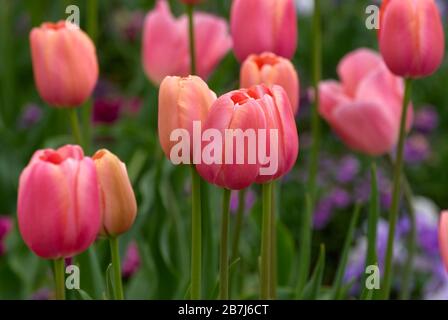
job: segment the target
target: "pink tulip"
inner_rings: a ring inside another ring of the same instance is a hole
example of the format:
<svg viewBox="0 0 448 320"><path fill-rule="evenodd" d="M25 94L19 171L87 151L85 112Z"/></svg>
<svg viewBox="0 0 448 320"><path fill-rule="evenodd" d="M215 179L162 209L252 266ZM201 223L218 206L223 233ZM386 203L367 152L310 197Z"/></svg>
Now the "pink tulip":
<svg viewBox="0 0 448 320"><path fill-rule="evenodd" d="M143 36L143 49L142 56L145 72L152 82L159 85L166 76L186 76L190 74L190 62L189 45L188 24L187 17L183 15L177 19L172 14L166 0L158 0L155 9L147 14L145 21ZM220 61L231 48L231 39L228 33L228 29L226 21L213 15L198 12L194 14L196 57L196 62L198 75L205 79L210 75Z"/></svg>
<svg viewBox="0 0 448 320"><path fill-rule="evenodd" d="M436 4L433 0L384 0L381 7L380 16L381 14L380 22L381 28L379 32L379 40L380 50L388 67L394 74L405 77L422 77L427 76L435 72L441 64L444 56L445 39L441 17Z"/></svg>
<svg viewBox="0 0 448 320"><path fill-rule="evenodd" d="M190 76L185 78L175 77L166 77L161 84L159 92L158 132L161 146L166 156L170 159L172 148L178 143L170 138L174 130L179 129L186 129L191 139L193 136L193 122L196 121L204 122L208 115L209 110L216 98L216 94L210 90L206 83L200 78L196 76ZM191 148L190 154L192 157L193 153ZM191 147L193 142L190 142Z"/></svg>
<svg viewBox="0 0 448 320"><path fill-rule="evenodd" d="M20 232L25 242L34 253L43 258L54 259L76 255L87 249L94 242L100 228L101 215L100 211L98 182L95 166L91 158L85 157L80 147L67 145L57 150L47 149L37 151L20 176L18 202L18 220Z"/></svg>
<svg viewBox="0 0 448 320"><path fill-rule="evenodd" d="M288 60L272 53L264 53L260 55L250 55L244 62L241 67L240 78L240 88L248 88L258 84L264 84L268 86L279 85L284 88L290 100L293 112L295 115L297 113L299 106L299 100L300 88L298 75L292 63Z"/></svg>
<svg viewBox="0 0 448 320"><path fill-rule="evenodd" d="M97 81L99 71L95 46L88 36L76 26L65 21L61 21L57 23L43 23L39 28L33 28L30 34L30 42L33 68L35 81L40 95L49 105L57 107L74 107L79 106L87 100L92 93Z"/></svg>
<svg viewBox="0 0 448 320"><path fill-rule="evenodd" d="M358 49L345 56L339 64L338 71L341 82L333 81L325 81L320 84L319 89L321 99L319 111L322 116L345 143L352 149L371 155L380 155L392 151L398 141L404 86L402 80L390 73L378 54L368 49ZM411 106L407 116L407 129L411 126L413 111Z"/></svg>
<svg viewBox="0 0 448 320"><path fill-rule="evenodd" d="M228 189L239 190L247 187L255 182L264 183L277 178L287 173L292 167L298 155L298 138L294 118L288 98L283 88L274 85L271 89L263 85L230 92L220 97L213 105L203 128L204 133L210 129L217 130L223 138L221 142L222 157L219 164L215 161L207 163L204 155L201 163L196 166L199 174L208 182ZM266 148L268 155L278 154L278 166L275 172L269 175L260 174L260 169L267 166L264 158L257 157L261 134L260 129L267 130ZM238 149L238 140L234 135L231 139L234 148L227 144L225 137L228 129L239 130L243 133L252 129L255 134L255 141L250 142L245 140L243 148ZM276 150L269 150L270 142L269 135L270 129L278 129L278 143L274 146ZM228 162L226 153L233 149L233 157ZM236 150L244 151L244 158L238 163L238 156L242 156ZM203 155L209 143L205 141L202 146ZM256 144L256 149L252 148Z"/></svg>
<svg viewBox="0 0 448 320"><path fill-rule="evenodd" d="M439 243L440 253L442 257L443 262L447 271L448 271L448 211L443 211L441 214L440 218L439 227Z"/></svg>
<svg viewBox="0 0 448 320"><path fill-rule="evenodd" d="M297 41L298 35L296 10L293 0L233 0L231 11L231 31L234 44L235 55L240 62L244 61L250 54L260 54L264 52L271 52L289 59L293 58L297 45Z"/></svg>

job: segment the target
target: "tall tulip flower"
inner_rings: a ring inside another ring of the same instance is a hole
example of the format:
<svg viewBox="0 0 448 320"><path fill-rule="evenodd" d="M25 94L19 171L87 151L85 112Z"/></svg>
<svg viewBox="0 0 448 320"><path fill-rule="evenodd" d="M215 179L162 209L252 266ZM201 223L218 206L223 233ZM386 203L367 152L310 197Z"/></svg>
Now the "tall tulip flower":
<svg viewBox="0 0 448 320"><path fill-rule="evenodd" d="M293 0L233 0L231 11L231 31L233 42L235 55L240 62L244 61L250 54L260 54L264 52L272 52L288 59L292 58L296 50L298 33L297 26L297 19L295 6Z"/></svg>
<svg viewBox="0 0 448 320"><path fill-rule="evenodd" d="M120 300L124 299L119 251L118 236L130 229L135 219L137 212L137 205L135 197L127 172L125 164L116 156L107 150L103 149L96 152L93 158L97 171L100 191L102 222L100 234L109 237L115 286L115 298Z"/></svg>
<svg viewBox="0 0 448 320"><path fill-rule="evenodd" d="M143 44L142 59L145 71L150 80L158 86L166 76L186 76L191 74L190 69L188 26L188 18L184 15L176 19L172 14L166 0L158 0L155 9L147 14L145 21L143 35ZM231 38L228 32L227 24L225 20L213 15L198 12L194 14L194 22L197 72L199 76L205 79L210 75L220 61L231 48Z"/></svg>
<svg viewBox="0 0 448 320"><path fill-rule="evenodd" d="M207 181L227 189L238 190L246 188L255 182L264 183L271 181L287 173L292 167L298 155L298 140L297 131L289 100L283 88L279 86L268 87L261 85L246 89L242 89L230 92L218 98L211 108L203 129L205 133L209 129L220 131L222 137L226 137L226 131L234 130L235 134L229 139L223 138L221 149L223 151L220 159L214 159L207 162L203 160L197 167L199 174ZM263 147L272 160L277 162L276 171L266 175L262 169L268 165L265 158L259 156L260 143L265 139ZM247 142L239 139L236 134L250 131L255 132L255 140ZM276 130L278 134L278 144L270 140L270 130ZM203 155L208 146L216 142L203 142ZM239 159L239 150L243 151L244 158ZM245 145L240 146L241 140ZM231 158L227 153L231 152ZM267 131L262 133L262 129ZM272 159L277 156L277 160Z"/></svg>
<svg viewBox="0 0 448 320"><path fill-rule="evenodd" d="M200 78L196 76L190 76L185 78L177 77L166 77L161 84L159 92L159 103L158 124L159 138L161 146L166 156L171 159L172 148L177 144L171 138L172 133L178 129L184 129L188 131L190 139L193 137L193 121L199 121L204 122L208 115L209 110L216 98L216 94L210 90L206 83ZM193 155L193 143L191 140L190 147L190 159Z"/></svg>
<svg viewBox="0 0 448 320"><path fill-rule="evenodd" d="M75 107L80 105L88 99L92 92L97 82L99 70L95 46L89 37L75 25L65 21L61 21L57 23L44 23L39 27L33 28L30 34L30 41L32 61L35 81L40 95L49 105L57 107Z"/></svg>
<svg viewBox="0 0 448 320"><path fill-rule="evenodd" d="M284 58L271 53L265 53L258 55L250 55L244 62L241 67L240 76L240 88L248 88L260 84L266 84L267 86L278 85L282 86L285 90L291 103L293 113L296 114L299 108L299 102L300 88L299 77L296 70L291 62Z"/></svg>
<svg viewBox="0 0 448 320"><path fill-rule="evenodd" d="M448 211L443 211L441 214L439 224L439 243L440 253L444 264L447 271L448 271Z"/></svg>
<svg viewBox="0 0 448 320"><path fill-rule="evenodd" d="M18 222L20 232L25 242L34 253L42 258L55 260L56 295L58 299L63 299L65 295L64 266L64 258L79 254L88 248L95 240L100 228L101 218L98 182L95 166L92 159L84 156L82 149L77 146L68 145L56 150L51 149L39 150L33 156L30 162L20 175L18 198Z"/></svg>
<svg viewBox="0 0 448 320"><path fill-rule="evenodd" d="M380 21L379 40L380 50L387 65L394 74L404 77L416 78L428 76L436 71L441 64L444 55L445 39L441 17L436 4L434 0L383 0L380 13Z"/></svg>
<svg viewBox="0 0 448 320"><path fill-rule="evenodd" d="M341 82L331 81L324 81L319 85L320 99L320 105L319 112L343 141L352 149L371 155L380 155L392 151L398 141L403 94L403 83L401 79L391 74L378 54L368 49L359 49L345 56L338 65L338 72ZM412 109L410 109L407 116L407 127L409 130L412 120Z"/></svg>

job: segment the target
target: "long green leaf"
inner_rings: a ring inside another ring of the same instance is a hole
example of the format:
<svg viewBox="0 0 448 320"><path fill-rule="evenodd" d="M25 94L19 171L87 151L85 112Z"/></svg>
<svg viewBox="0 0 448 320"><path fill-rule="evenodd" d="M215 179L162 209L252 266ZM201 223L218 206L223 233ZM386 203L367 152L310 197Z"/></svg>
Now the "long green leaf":
<svg viewBox="0 0 448 320"><path fill-rule="evenodd" d="M325 245L321 244L319 257L316 265L310 280L304 289L302 294L301 299L308 300L314 300L318 299L320 292L325 266Z"/></svg>
<svg viewBox="0 0 448 320"><path fill-rule="evenodd" d="M348 256L350 248L354 235L359 216L361 207L358 203L355 207L353 214L348 231L346 237L340 261L338 267L336 275L333 286L333 299L341 299L342 295L343 279L348 260Z"/></svg>
<svg viewBox="0 0 448 320"><path fill-rule="evenodd" d="M311 243L312 203L311 195L307 193L305 199L305 211L302 217L300 233L299 254L299 272L297 281L296 292L296 296L300 297L309 275L310 262L311 250Z"/></svg>

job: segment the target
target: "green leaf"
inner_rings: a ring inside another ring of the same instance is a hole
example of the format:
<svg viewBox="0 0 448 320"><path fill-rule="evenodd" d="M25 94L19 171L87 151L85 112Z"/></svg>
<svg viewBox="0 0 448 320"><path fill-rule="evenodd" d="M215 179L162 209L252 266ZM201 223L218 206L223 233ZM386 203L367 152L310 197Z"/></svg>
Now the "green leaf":
<svg viewBox="0 0 448 320"><path fill-rule="evenodd" d="M75 260L79 265L81 271L82 269L81 287L93 297L97 299L100 299L104 290L104 285L102 279L103 279L101 269L96 250L97 250L97 245L92 245L89 249L75 258Z"/></svg>
<svg viewBox="0 0 448 320"><path fill-rule="evenodd" d="M303 290L303 294L301 295L301 299L310 300L314 300L318 298L320 293L320 289L322 284L324 270L325 268L325 245L321 244L319 257L316 265L310 280Z"/></svg>
<svg viewBox="0 0 448 320"><path fill-rule="evenodd" d="M342 298L342 291L343 279L348 260L348 256L350 248L354 235L359 216L361 207L358 203L355 207L353 214L344 244L340 261L338 267L333 285L333 299L338 300Z"/></svg>
<svg viewBox="0 0 448 320"><path fill-rule="evenodd" d="M281 221L278 221L277 226L277 267L278 285L281 286L287 286L287 285L291 279L292 273L292 269L294 257L295 250L294 243L294 239L289 231Z"/></svg>
<svg viewBox="0 0 448 320"><path fill-rule="evenodd" d="M305 197L305 212L302 216L301 226L300 231L299 254L299 272L297 281L296 292L296 296L299 297L302 295L302 292L309 275L310 262L311 252L311 243L312 221L312 202L311 197L308 192Z"/></svg>
<svg viewBox="0 0 448 320"><path fill-rule="evenodd" d="M376 265L377 263L376 241L377 237L377 226L380 213L380 209L378 192L377 177L376 167L375 163L372 163L371 168L371 192L369 206L368 228L367 233L368 244L367 245L367 251L365 263L365 268L370 265ZM361 299L366 299L374 297L372 294L368 295L369 290L365 288L365 273L362 278L361 284L363 288L361 295Z"/></svg>
<svg viewBox="0 0 448 320"><path fill-rule="evenodd" d="M114 295L113 276L113 270L112 263L110 263L107 268L106 271L106 277L105 275L106 281L106 286L104 294L105 299L108 300L112 300L114 299Z"/></svg>
<svg viewBox="0 0 448 320"><path fill-rule="evenodd" d="M88 293L81 289L77 289L79 290L76 290L77 294L79 295L82 300L93 300L92 297L89 296Z"/></svg>

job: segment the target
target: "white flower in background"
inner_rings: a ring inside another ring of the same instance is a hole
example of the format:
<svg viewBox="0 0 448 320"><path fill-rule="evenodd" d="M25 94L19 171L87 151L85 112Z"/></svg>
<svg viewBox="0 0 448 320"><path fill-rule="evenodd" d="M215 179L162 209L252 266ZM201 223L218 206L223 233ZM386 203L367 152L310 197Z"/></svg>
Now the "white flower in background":
<svg viewBox="0 0 448 320"><path fill-rule="evenodd" d="M433 227L437 228L438 222L438 218L440 211L436 204L430 199L422 196L415 196L412 201L413 206L414 210L418 215L419 221L420 223L424 223L429 226L433 226Z"/></svg>
<svg viewBox="0 0 448 320"><path fill-rule="evenodd" d="M309 16L313 14L314 8L314 0L295 0L297 9L298 10L298 14L302 16Z"/></svg>

